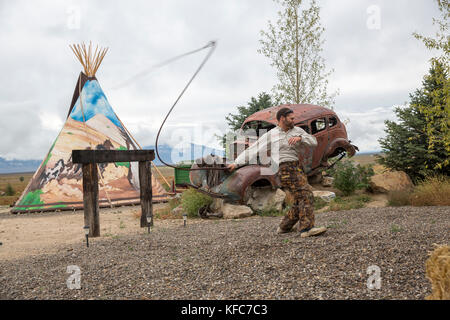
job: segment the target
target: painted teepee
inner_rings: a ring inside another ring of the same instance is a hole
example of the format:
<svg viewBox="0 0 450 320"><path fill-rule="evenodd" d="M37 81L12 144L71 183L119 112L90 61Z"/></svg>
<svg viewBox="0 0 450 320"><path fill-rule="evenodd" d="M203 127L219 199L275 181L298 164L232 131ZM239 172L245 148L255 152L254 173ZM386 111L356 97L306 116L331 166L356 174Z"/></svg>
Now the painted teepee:
<svg viewBox="0 0 450 320"><path fill-rule="evenodd" d="M95 74L108 49L92 50L91 45L72 45L72 49L82 64L85 72L81 72L76 85L66 122L39 168L13 208L11 212L26 212L83 208L82 171L81 165L72 163L71 154L73 150L87 149L106 150L134 150L139 149L137 143L129 133L111 107L96 78ZM124 163L110 163L98 164L99 176L99 205L103 207L113 205L124 205L139 202L140 195L139 187L138 162ZM152 193L154 202L164 201L168 199L168 195L152 174Z"/></svg>

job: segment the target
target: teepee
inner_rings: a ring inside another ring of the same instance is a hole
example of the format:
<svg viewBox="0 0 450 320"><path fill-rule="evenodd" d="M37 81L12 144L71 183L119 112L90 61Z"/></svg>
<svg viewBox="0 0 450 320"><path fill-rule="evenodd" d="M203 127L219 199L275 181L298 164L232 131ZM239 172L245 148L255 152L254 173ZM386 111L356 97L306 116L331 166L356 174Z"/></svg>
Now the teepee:
<svg viewBox="0 0 450 320"><path fill-rule="evenodd" d="M12 209L12 213L57 210L67 210L83 208L82 169L81 165L72 163L71 155L73 150L87 149L96 150L137 150L139 146L129 133L112 108L101 88L95 74L108 49L92 50L91 44L87 47L83 44L70 46L86 71L80 73L75 89L65 124L51 147L48 153L21 196ZM116 163L104 163L98 164L99 178L99 205L103 207L117 205L138 204L140 200L138 162L118 162ZM169 196L152 174L152 196L154 202L167 201Z"/></svg>

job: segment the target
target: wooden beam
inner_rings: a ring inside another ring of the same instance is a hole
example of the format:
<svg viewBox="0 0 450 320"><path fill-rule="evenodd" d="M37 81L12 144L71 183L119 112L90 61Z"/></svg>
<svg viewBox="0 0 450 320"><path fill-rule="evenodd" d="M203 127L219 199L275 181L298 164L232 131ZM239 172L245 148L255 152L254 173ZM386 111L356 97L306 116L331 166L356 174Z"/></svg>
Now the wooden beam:
<svg viewBox="0 0 450 320"><path fill-rule="evenodd" d="M82 164L93 163L129 162L138 161L151 161L155 159L154 150L72 150L72 162L75 163L84 163Z"/></svg>
<svg viewBox="0 0 450 320"><path fill-rule="evenodd" d="M148 227L147 216L151 217L150 226L153 226L152 196L151 165L151 161L139 161L139 170L140 192L141 206L141 210L140 227Z"/></svg>
<svg viewBox="0 0 450 320"><path fill-rule="evenodd" d="M99 191L98 184L98 172L96 164L92 163L83 164L82 168L83 174L83 194L84 216L84 220L85 226L89 226L89 237L99 237L100 235L99 209L98 198Z"/></svg>

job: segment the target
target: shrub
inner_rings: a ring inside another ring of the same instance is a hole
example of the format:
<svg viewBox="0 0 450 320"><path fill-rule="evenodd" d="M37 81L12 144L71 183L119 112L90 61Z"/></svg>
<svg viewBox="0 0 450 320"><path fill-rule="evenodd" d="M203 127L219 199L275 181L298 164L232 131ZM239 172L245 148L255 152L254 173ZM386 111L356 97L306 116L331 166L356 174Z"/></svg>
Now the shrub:
<svg viewBox="0 0 450 320"><path fill-rule="evenodd" d="M188 189L182 193L181 203L183 208L186 212L189 217L198 217L198 210L203 206L212 204L213 200L211 197L198 191L194 189Z"/></svg>
<svg viewBox="0 0 450 320"><path fill-rule="evenodd" d="M388 204L391 206L396 206L394 207L403 206L410 206L411 204L411 191L407 190L402 190L398 191L392 191L388 193Z"/></svg>
<svg viewBox="0 0 450 320"><path fill-rule="evenodd" d="M371 165L363 166L357 164L356 167L354 161L342 161L337 163L333 169L329 170L329 172L334 178L333 186L342 192L346 196L350 195L358 189L364 189L368 187L369 183L370 177L374 175L374 171Z"/></svg>
<svg viewBox="0 0 450 320"><path fill-rule="evenodd" d="M18 179L22 182L24 181L24 177L22 176Z"/></svg>
<svg viewBox="0 0 450 320"><path fill-rule="evenodd" d="M353 196L344 198L338 197L337 197L331 201L329 205L330 207L330 211L339 211L346 210L359 209L365 207L366 203L370 202L371 198L369 196L365 195L360 195L356 196Z"/></svg>
<svg viewBox="0 0 450 320"><path fill-rule="evenodd" d="M450 206L450 177L446 176L431 176L426 178L416 186L411 197L411 204L414 206Z"/></svg>
<svg viewBox="0 0 450 320"><path fill-rule="evenodd" d="M5 195L7 196L11 196L15 195L15 191L13 187L12 188L11 184L8 183L5 190Z"/></svg>

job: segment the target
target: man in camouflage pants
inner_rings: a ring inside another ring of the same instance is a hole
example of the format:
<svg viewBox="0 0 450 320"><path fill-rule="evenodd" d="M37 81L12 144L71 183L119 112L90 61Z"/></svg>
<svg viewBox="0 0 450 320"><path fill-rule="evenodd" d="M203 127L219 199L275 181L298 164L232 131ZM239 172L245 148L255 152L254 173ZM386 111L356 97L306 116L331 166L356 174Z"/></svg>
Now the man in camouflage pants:
<svg viewBox="0 0 450 320"><path fill-rule="evenodd" d="M228 165L228 170L233 171L237 166L246 164L247 158L252 159L259 153L266 151L273 142L276 142L279 147L279 167L278 176L281 183L281 187L287 191L287 197L290 198L290 208L287 214L283 218L277 231L279 233L284 233L292 231L293 226L299 221L297 229L300 233L302 238L322 234L328 230L324 227L318 228L314 228L314 220L313 205L314 201L313 194L309 185L305 174L302 170L298 157L301 149L301 144L311 147L317 146L317 141L315 137L307 133L302 129L294 125L294 118L293 111L288 108L281 108L277 113L278 126L260 137L256 143L255 143L239 155L232 164Z"/></svg>

